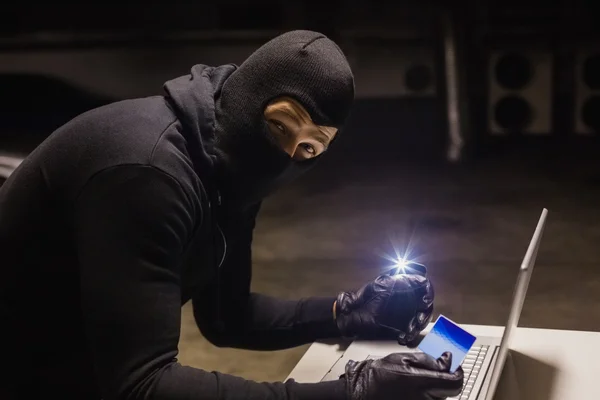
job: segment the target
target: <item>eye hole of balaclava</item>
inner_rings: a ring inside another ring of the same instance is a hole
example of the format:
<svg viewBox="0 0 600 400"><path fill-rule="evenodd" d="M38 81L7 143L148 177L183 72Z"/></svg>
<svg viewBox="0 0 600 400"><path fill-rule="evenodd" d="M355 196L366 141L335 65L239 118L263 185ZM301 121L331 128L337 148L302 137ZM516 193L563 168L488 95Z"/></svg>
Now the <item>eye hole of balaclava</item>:
<svg viewBox="0 0 600 400"><path fill-rule="evenodd" d="M267 125L267 136L273 141L296 162L303 162L320 157L327 151L337 134L337 128L317 125L313 121L311 116L300 102L288 96L283 96L273 100L265 107L264 118Z"/></svg>

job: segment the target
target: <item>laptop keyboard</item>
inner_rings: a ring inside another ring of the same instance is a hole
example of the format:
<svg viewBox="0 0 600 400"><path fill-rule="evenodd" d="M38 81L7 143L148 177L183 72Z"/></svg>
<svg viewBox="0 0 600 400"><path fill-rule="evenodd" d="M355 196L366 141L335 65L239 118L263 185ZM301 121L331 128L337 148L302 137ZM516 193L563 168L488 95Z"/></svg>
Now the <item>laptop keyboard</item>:
<svg viewBox="0 0 600 400"><path fill-rule="evenodd" d="M489 345L482 345L480 346L473 346L467 354L461 366L462 366L464 373L464 379L462 391L458 396L446 398L449 400L470 400L476 380L480 372L486 355L489 349ZM365 359L379 359L384 356L370 355Z"/></svg>
<svg viewBox="0 0 600 400"><path fill-rule="evenodd" d="M475 382L481 370L484 360L489 348L486 344L481 346L474 346L467 354L464 361L461 365L464 372L464 379L463 388L460 394L456 397L451 397L447 400L466 400L470 399Z"/></svg>

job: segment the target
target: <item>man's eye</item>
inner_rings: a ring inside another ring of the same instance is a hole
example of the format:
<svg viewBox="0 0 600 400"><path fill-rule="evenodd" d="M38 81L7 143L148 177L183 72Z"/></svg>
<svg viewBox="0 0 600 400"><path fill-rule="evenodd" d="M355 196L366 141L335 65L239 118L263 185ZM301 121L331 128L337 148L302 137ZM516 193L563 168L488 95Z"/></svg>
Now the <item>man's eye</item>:
<svg viewBox="0 0 600 400"><path fill-rule="evenodd" d="M312 145L308 144L302 144L302 146L306 152L310 154L312 156L316 155L316 151L314 147Z"/></svg>
<svg viewBox="0 0 600 400"><path fill-rule="evenodd" d="M276 121L273 122L273 123L278 130L282 133L285 133L285 126L282 124Z"/></svg>

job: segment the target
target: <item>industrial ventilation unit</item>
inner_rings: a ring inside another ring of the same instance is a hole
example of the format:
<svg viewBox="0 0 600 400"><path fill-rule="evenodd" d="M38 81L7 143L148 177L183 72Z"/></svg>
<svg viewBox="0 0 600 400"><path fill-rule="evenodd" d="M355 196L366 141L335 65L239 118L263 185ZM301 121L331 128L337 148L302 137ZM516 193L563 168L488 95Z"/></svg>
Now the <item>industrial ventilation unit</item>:
<svg viewBox="0 0 600 400"><path fill-rule="evenodd" d="M520 134L525 135L547 135L552 133L552 73L553 61L551 52L528 50L505 50L493 52L490 57L489 72L489 101L488 106L489 130L492 135Z"/></svg>
<svg viewBox="0 0 600 400"><path fill-rule="evenodd" d="M594 135L600 133L600 48L595 49L585 49L578 52L575 70L575 133L582 135Z"/></svg>
<svg viewBox="0 0 600 400"><path fill-rule="evenodd" d="M358 41L349 48L348 57L355 75L356 89L356 95L360 98L421 97L433 97L437 95L437 87L435 67L435 55L433 47L423 46L411 46L401 42L380 44Z"/></svg>

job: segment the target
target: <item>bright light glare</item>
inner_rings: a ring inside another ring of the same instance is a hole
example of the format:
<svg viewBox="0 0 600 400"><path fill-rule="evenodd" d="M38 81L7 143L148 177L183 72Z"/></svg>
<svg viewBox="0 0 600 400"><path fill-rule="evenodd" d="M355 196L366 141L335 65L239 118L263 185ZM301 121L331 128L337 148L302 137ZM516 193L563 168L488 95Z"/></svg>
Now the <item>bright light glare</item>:
<svg viewBox="0 0 600 400"><path fill-rule="evenodd" d="M391 237L387 237L390 241L394 254L388 254L384 253L380 255L391 263L387 268L393 268L396 270L395 274L406 274L411 268L410 266L412 262L417 262L417 260L414 256L413 251L413 234L410 234L408 241L402 240L399 241ZM404 245L400 245L400 243L404 243Z"/></svg>
<svg viewBox="0 0 600 400"><path fill-rule="evenodd" d="M405 259L401 258L403 259L398 259L396 262L396 266L401 267L406 267L408 263Z"/></svg>
<svg viewBox="0 0 600 400"><path fill-rule="evenodd" d="M400 258L396 260L396 265L394 265L398 268L398 272L400 273L402 273L406 272L406 270L408 262L403 258Z"/></svg>

